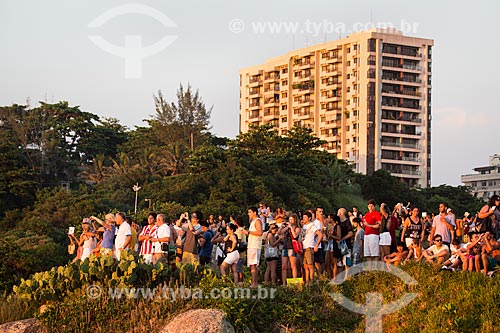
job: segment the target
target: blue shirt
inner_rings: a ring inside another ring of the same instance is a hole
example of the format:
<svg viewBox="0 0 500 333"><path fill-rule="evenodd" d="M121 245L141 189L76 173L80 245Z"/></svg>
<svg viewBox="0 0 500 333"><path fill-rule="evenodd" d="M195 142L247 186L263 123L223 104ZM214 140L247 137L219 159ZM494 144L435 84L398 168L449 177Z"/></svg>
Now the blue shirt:
<svg viewBox="0 0 500 333"><path fill-rule="evenodd" d="M205 243L203 247L200 249L199 256L207 257L211 257L212 253L213 245L211 241L213 237L212 231L208 230L203 234L203 239L205 239Z"/></svg>
<svg viewBox="0 0 500 333"><path fill-rule="evenodd" d="M101 247L104 248L109 249L113 249L115 233L116 229L115 225L112 225L110 231L108 228L104 227L103 239L101 243Z"/></svg>

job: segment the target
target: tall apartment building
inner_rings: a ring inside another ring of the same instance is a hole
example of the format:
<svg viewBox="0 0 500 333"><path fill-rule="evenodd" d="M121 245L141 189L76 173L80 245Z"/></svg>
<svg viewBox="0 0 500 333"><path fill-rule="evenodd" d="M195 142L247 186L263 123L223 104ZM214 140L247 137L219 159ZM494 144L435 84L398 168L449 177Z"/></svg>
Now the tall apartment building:
<svg viewBox="0 0 500 333"><path fill-rule="evenodd" d="M295 50L277 58L269 59L266 63L240 70L240 132L246 132L251 125L273 124L282 136L294 125L311 128L314 134L326 142L322 148L353 164L355 172L370 174L379 169L386 170L411 186L430 187L431 142L431 65L433 40L405 36L398 30L374 29L353 34L343 39Z"/></svg>
<svg viewBox="0 0 500 333"><path fill-rule="evenodd" d="M472 194L476 197L486 201L490 199L491 196L495 194L500 195L500 154L496 154L489 157L489 166L477 167L473 169L477 173L464 175L461 176L461 181L466 186L470 187Z"/></svg>

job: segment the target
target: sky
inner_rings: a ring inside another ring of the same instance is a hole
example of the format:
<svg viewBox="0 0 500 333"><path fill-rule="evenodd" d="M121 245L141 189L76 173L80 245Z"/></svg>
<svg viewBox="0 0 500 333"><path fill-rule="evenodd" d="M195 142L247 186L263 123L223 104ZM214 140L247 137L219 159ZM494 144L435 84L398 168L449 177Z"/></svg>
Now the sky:
<svg viewBox="0 0 500 333"><path fill-rule="evenodd" d="M28 99L34 107L38 101L55 102L63 100L102 117L114 117L130 128L146 125L143 121L155 113L153 97L160 90L168 100L173 101L180 83L197 88L207 107L213 106L210 129L215 135L233 138L239 133L239 69L259 64L295 49L344 37L350 33L378 26L392 26L402 30L406 35L433 39L432 90L432 187L444 184L461 185L460 175L473 173L473 168L487 165L489 156L500 152L500 146L495 142L500 126L500 110L495 98L500 92L500 37L500 1L379 0L316 0L192 1L136 1L0 0L0 105L25 104Z"/></svg>

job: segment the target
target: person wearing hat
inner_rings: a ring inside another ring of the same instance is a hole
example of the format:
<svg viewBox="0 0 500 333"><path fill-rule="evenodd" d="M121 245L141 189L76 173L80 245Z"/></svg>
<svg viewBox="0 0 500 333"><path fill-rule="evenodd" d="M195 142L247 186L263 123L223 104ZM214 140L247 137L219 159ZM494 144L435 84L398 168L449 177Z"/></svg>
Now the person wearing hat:
<svg viewBox="0 0 500 333"><path fill-rule="evenodd" d="M70 237L73 237L74 241L78 244L79 247L82 247L82 252L80 260L83 261L90 256L94 247L94 239L95 235L92 231L90 227L91 226L91 222L90 218L83 218L82 223L82 233L78 239L73 235L75 234L70 234Z"/></svg>
<svg viewBox="0 0 500 333"><path fill-rule="evenodd" d="M105 220L104 222L100 219L94 216L90 216L90 220L95 221L102 226L96 231L102 230L103 234L102 239L100 246L100 253L106 255L112 255L113 251L115 233L116 233L115 221L115 217L113 213L109 213L105 215Z"/></svg>

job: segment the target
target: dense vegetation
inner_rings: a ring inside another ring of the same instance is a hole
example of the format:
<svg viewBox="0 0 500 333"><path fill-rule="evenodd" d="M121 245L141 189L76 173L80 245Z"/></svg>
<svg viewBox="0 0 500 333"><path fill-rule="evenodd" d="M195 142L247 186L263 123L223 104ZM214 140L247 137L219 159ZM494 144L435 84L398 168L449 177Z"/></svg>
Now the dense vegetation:
<svg viewBox="0 0 500 333"><path fill-rule="evenodd" d="M464 187L443 186L422 190L410 189L384 171L378 171L369 176L355 174L346 162L317 149L322 143L305 128L292 128L286 137L281 137L268 126L258 127L233 139L215 137L210 132L210 108L206 108L199 94L190 87L180 86L175 103L166 101L161 92L155 97L156 113L146 120L146 126L131 130L121 125L117 119L102 118L65 102L50 104L41 102L39 106L17 105L0 107L0 229L2 236L0 243L0 290L12 290L12 286L33 273L45 271L68 262L66 233L69 226L77 226L83 217L119 210L133 213L135 195L131 186L140 184L137 219L140 223L150 207L172 218L187 210L199 209L205 214L242 214L248 206L264 201L273 208L281 206L288 210L305 209L319 205L329 212L341 206L349 208L354 205L363 208L368 197L393 205L398 202L418 204L423 211L436 212L439 202L446 201L459 213L478 210L481 203L470 196ZM71 191L61 190L61 182L70 184Z"/></svg>
<svg viewBox="0 0 500 333"><path fill-rule="evenodd" d="M365 332L365 321L363 316L351 313L333 300L329 293L340 293L359 304L365 304L365 293L377 291L382 294L384 304L395 302L409 292L419 294L409 305L394 313L383 316L383 332L497 332L500 322L497 311L500 280L496 277L488 278L479 273L451 273L423 264L412 263L402 267L419 284L406 286L399 278L384 272L371 272L357 275L338 285L333 285L323 278L319 283L306 287L299 285L276 287L272 297L257 297L259 290L253 290L248 297L206 298L199 295L210 295L211 290L233 290L234 284L228 279L222 279L209 269L188 265L175 267L143 265L131 256L127 256L118 264L94 258L85 262L56 268L38 275L16 287L16 294L3 298L0 304L0 323L35 315L50 332L134 332L157 331L178 313L195 308L218 308L225 312L229 320L240 333L247 327L256 332L360 332ZM108 291L110 286L121 287L156 287L155 296L132 289L113 289L113 298ZM99 286L101 293L96 295L89 292L89 286ZM249 275L247 270L244 288L249 286ZM40 305L44 307L43 313L37 312ZM162 291L169 287L168 293ZM191 297L196 292L197 297Z"/></svg>

